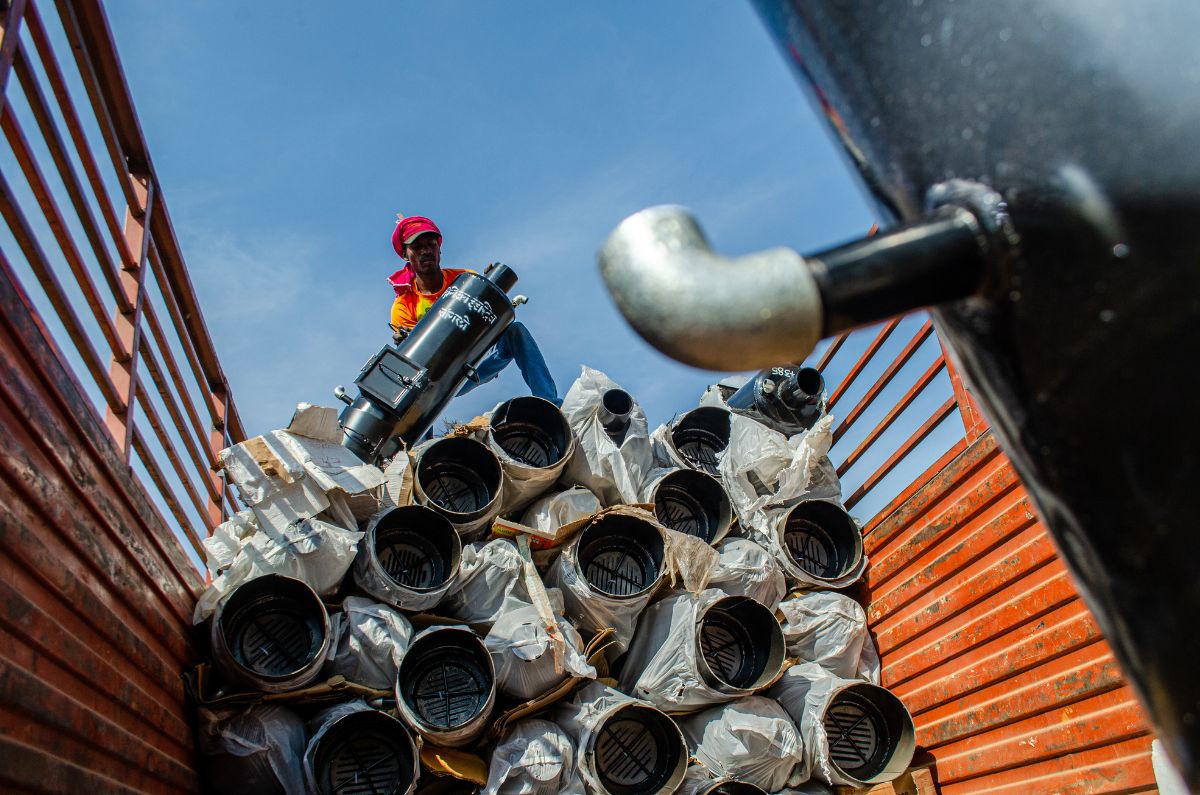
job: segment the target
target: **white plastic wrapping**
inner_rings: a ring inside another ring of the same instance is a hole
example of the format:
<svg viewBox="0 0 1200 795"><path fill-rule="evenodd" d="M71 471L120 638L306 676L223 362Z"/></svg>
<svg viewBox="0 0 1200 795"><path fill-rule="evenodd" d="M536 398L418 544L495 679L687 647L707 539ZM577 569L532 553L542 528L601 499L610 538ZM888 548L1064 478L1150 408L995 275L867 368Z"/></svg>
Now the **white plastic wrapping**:
<svg viewBox="0 0 1200 795"><path fill-rule="evenodd" d="M351 596L344 600L341 611L330 615L332 640L326 671L327 675L340 674L349 681L377 689L389 690L394 687L399 663L413 636L413 628L407 619L393 607L360 597Z"/></svg>
<svg viewBox="0 0 1200 795"><path fill-rule="evenodd" d="M798 786L807 780L810 774L804 744L793 720L781 706L769 698L750 696L729 704L717 706L679 720L693 757L716 775L748 782L770 792L775 792L787 786Z"/></svg>
<svg viewBox="0 0 1200 795"><path fill-rule="evenodd" d="M560 527L590 516L602 508L599 498L589 490L581 486L575 486L562 491L547 494L537 499L527 507L520 519L521 524L551 534Z"/></svg>
<svg viewBox="0 0 1200 795"><path fill-rule="evenodd" d="M279 705L252 705L240 711L212 711L200 708L200 728L198 740L202 763L213 792L276 793L281 791L288 795L305 795L306 790L301 770L306 735L304 723L291 710Z"/></svg>
<svg viewBox="0 0 1200 795"><path fill-rule="evenodd" d="M860 679L878 685L880 681L880 660L868 631L866 615L862 607L854 600L842 594L828 591L810 591L780 602L778 609L784 620L783 629L789 656L820 665L831 673L844 679Z"/></svg>
<svg viewBox="0 0 1200 795"><path fill-rule="evenodd" d="M593 682L580 689L571 701L560 704L553 713L555 720L576 744L579 773L590 790L596 793L609 792L602 783L596 765L595 745L597 737L605 722L626 707L634 704L655 710L649 703L631 697L598 682ZM668 783L660 792L667 793L673 792L683 780L687 763L686 743L680 733L678 737L682 752ZM671 721L663 716L665 722L664 727L679 731Z"/></svg>
<svg viewBox="0 0 1200 795"><path fill-rule="evenodd" d="M469 624L491 624L496 621L506 600L513 596L529 604L531 599L524 581L524 563L515 544L505 539L496 539L486 542L476 542L464 547L457 585L442 603L439 612L459 619Z"/></svg>
<svg viewBox="0 0 1200 795"><path fill-rule="evenodd" d="M354 559L363 533L349 530L318 519L308 519L280 530L271 525L263 525L244 543L230 567L210 584L198 601L194 613L194 622L198 624L211 616L221 598L243 583L267 574L279 574L302 580L320 595L326 596L334 594Z"/></svg>
<svg viewBox="0 0 1200 795"><path fill-rule="evenodd" d="M833 415L824 415L810 430L789 438L749 418L730 412L730 438L727 447L718 457L719 476L728 493L743 527L765 534L769 526L769 512L805 499L819 498L840 499L841 485L828 456L832 440Z"/></svg>
<svg viewBox="0 0 1200 795"><path fill-rule="evenodd" d="M581 630L593 634L607 628L613 629L614 653L618 654L626 649L634 634L639 614L653 596L657 588L653 586L634 596L622 598L611 596L591 587L578 566L579 534L570 542L552 565L545 578L546 586L561 589L567 614Z"/></svg>
<svg viewBox="0 0 1200 795"><path fill-rule="evenodd" d="M494 437L490 423L496 412L504 404L500 403L485 415L488 425L476 435L477 439L488 446L500 461L505 481L500 514L506 515L523 509L553 486L563 472L574 455L577 444L573 432L568 425L569 440L561 458L550 466L542 468L530 466L510 455Z"/></svg>
<svg viewBox="0 0 1200 795"><path fill-rule="evenodd" d="M866 569L869 561L861 543L861 530L853 519L847 516L847 520L854 525L854 532L860 534L856 540L857 556L854 563L845 570L840 576L825 578L815 576L800 566L786 550L786 534L789 514L799 503L797 502L786 508L774 509L767 512L764 519L768 531L765 537L756 532L755 539L761 542L773 555L782 569L788 582L796 587L807 588L843 588L852 584L862 576ZM827 502L841 510L841 503L835 500L824 500Z"/></svg>
<svg viewBox="0 0 1200 795"><path fill-rule="evenodd" d="M709 589L698 595L687 593L674 593L648 607L639 619L639 630L633 639L626 657L619 686L622 691L650 703L668 713L689 711L733 700L746 694L744 690L716 689L701 673L699 660L698 625L705 610L728 596L719 590ZM770 643L770 638L755 638L764 643ZM775 662L782 663L781 651Z"/></svg>
<svg viewBox="0 0 1200 795"><path fill-rule="evenodd" d="M847 680L834 675L816 663L805 663L789 668L781 679L769 690L769 696L779 703L795 722L802 736L812 775L832 785L844 785L860 787L891 780L907 769L915 749L915 733L911 718L907 712L902 713L906 728L888 739L896 748L884 772L865 781L846 776L831 758L828 736L823 722L828 707L841 690L856 685L868 688L873 686L857 680Z"/></svg>
<svg viewBox="0 0 1200 795"><path fill-rule="evenodd" d="M258 523L252 511L244 510L238 512L229 519L216 527L211 535L202 540L206 555L206 564L211 574L215 577L232 565L242 547L258 529Z"/></svg>
<svg viewBox="0 0 1200 795"><path fill-rule="evenodd" d="M584 366L580 377L573 383L563 400L561 410L575 434L578 446L563 475L563 482L583 486L596 494L604 506L636 503L646 474L653 467L646 415L635 399L630 415L630 424L623 439L619 445L607 435L598 417L604 393L620 387L600 371Z"/></svg>
<svg viewBox="0 0 1200 795"><path fill-rule="evenodd" d="M717 546L718 560L709 578L708 585L731 595L745 596L753 599L773 610L786 593L786 584L782 569L768 550L751 540L742 538L728 538Z"/></svg>
<svg viewBox="0 0 1200 795"><path fill-rule="evenodd" d="M317 783L317 774L315 768L319 745L323 738L341 719L359 712L372 712L376 711L363 701L356 700L339 704L320 711L309 721L308 726L311 736L304 751L303 762L304 773L309 793L317 793L323 790ZM420 773L418 748L412 737L397 720L396 729L405 733L411 746L412 757L410 770L404 771L412 785L396 795L406 795L412 791ZM396 720L388 716L387 721Z"/></svg>
<svg viewBox="0 0 1200 795"><path fill-rule="evenodd" d="M553 629L548 628L539 608L518 598L511 598L505 602L484 643L491 653L495 668L498 688L510 696L526 701L543 694L569 677L595 678L598 672L585 660L583 640L569 621L561 617L563 606L561 592L555 588L546 592L555 625Z"/></svg>
<svg viewBox="0 0 1200 795"><path fill-rule="evenodd" d="M541 795L545 793L561 793L565 795L585 795L585 789L577 768L576 748L570 737L554 723L539 719L527 719L513 725L492 752L487 784L480 795Z"/></svg>

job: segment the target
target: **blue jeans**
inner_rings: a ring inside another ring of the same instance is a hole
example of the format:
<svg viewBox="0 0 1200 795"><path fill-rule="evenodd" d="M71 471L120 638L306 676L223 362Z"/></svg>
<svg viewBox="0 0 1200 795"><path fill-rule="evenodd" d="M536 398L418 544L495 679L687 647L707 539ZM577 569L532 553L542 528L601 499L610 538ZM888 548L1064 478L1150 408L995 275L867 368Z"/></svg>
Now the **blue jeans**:
<svg viewBox="0 0 1200 795"><path fill-rule="evenodd" d="M512 322L498 341L476 367L479 380L469 379L458 392L458 396L465 395L477 387L494 380L509 363L515 361L532 394L561 406L556 386L538 346L532 335L521 322Z"/></svg>

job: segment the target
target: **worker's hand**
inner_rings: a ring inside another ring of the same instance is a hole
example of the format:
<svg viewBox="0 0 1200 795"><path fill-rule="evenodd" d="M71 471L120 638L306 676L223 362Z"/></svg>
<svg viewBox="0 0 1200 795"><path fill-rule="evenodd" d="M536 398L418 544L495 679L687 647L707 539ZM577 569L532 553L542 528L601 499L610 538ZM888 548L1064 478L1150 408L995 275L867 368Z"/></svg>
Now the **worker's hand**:
<svg viewBox="0 0 1200 795"><path fill-rule="evenodd" d="M393 332L393 341L395 345L401 344L408 336L411 330L407 328L396 326L391 326L389 325Z"/></svg>

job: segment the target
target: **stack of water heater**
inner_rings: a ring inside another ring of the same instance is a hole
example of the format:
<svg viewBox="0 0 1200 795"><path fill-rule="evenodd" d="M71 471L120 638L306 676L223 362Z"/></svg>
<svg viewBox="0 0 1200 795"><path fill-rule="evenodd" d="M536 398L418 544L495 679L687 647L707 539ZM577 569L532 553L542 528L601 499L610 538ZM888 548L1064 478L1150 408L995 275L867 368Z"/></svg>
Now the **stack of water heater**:
<svg viewBox="0 0 1200 795"><path fill-rule="evenodd" d="M443 437L421 438L425 425L385 434L332 409L303 406L289 426L223 452L222 469L246 507L207 541L213 580L196 608L211 643L211 664L193 679L209 786L223 793L783 793L828 793L833 785L865 787L890 780L908 768L914 749L913 721L899 700L879 685L879 663L861 606L843 592L867 567L859 527L840 504L840 485L827 457L832 419L824 412L822 375L808 368L775 367L733 388L713 386L695 407L651 432L640 404L602 373L585 367L561 403L517 396ZM369 384L393 376L435 382L434 368L402 372L402 360L384 356L370 366Z"/></svg>

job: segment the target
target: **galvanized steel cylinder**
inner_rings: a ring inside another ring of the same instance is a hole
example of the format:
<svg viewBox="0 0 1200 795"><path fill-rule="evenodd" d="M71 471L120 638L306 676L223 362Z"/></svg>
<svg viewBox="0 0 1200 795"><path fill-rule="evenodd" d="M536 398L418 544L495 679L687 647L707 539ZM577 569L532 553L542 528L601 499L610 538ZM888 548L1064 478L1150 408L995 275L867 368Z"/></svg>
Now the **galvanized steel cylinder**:
<svg viewBox="0 0 1200 795"><path fill-rule="evenodd" d="M414 493L417 502L434 510L446 517L465 540L472 541L483 535L491 521L501 510L503 475L500 463L495 454L482 443L465 437L446 437L418 448L414 470Z"/></svg>
<svg viewBox="0 0 1200 795"><path fill-rule="evenodd" d="M822 500L809 500L798 504L777 519L774 524L775 541L778 551L778 560L789 577L804 584L819 587L839 588L850 584L861 576L866 564L859 527L846 511L834 502Z"/></svg>
<svg viewBox="0 0 1200 795"><path fill-rule="evenodd" d="M575 448L574 434L562 412L550 401L538 397L527 396L514 398L501 404L492 412L487 437L488 445L500 460L505 480L502 514L522 509L552 486L561 474Z"/></svg>
<svg viewBox="0 0 1200 795"><path fill-rule="evenodd" d="M449 520L432 509L417 505L408 505L384 510L372 517L359 547L354 567L354 580L360 588L380 600L403 610L416 611L429 610L437 605L457 580L462 552L462 540Z"/></svg>
<svg viewBox="0 0 1200 795"><path fill-rule="evenodd" d="M427 629L416 636L400 664L396 687L397 708L406 722L425 738L440 745L455 746L467 743L478 737L486 728L495 704L496 691L494 670L490 654L479 637L464 626L435 626Z"/></svg>
<svg viewBox="0 0 1200 795"><path fill-rule="evenodd" d="M408 795L414 791L420 773L418 749L407 727L397 719L377 710L366 708L359 711L335 711L324 720L309 742L304 757L305 780L312 793L319 795Z"/></svg>
<svg viewBox="0 0 1200 795"><path fill-rule="evenodd" d="M667 527L675 531L700 538L710 544L714 544L721 540L730 529L733 517L731 503L723 486L713 477L697 470L681 469L667 474L654 486L651 496L656 517Z"/></svg>
<svg viewBox="0 0 1200 795"><path fill-rule="evenodd" d="M234 683L273 693L298 689L312 682L319 675L330 645L330 622L323 604L315 592L301 580L272 574L253 579L235 588L218 606L211 625L211 637L214 661L218 669Z"/></svg>

